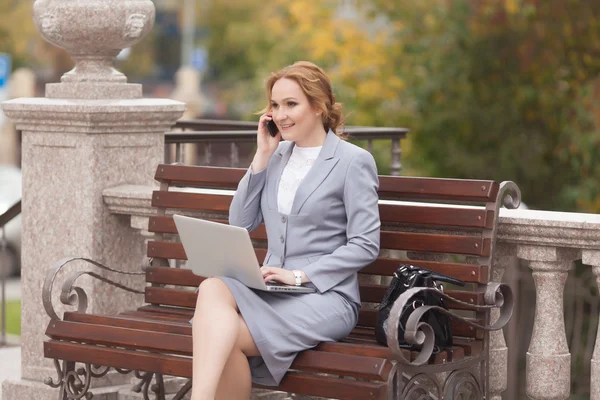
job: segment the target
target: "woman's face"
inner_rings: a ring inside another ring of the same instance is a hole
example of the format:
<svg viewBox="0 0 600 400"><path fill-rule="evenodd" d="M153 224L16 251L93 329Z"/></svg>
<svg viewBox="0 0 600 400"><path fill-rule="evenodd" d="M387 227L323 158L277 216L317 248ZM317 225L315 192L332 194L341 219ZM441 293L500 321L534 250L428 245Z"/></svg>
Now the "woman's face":
<svg viewBox="0 0 600 400"><path fill-rule="evenodd" d="M298 83L291 79L283 78L276 81L272 89L271 102L271 110L273 118L284 140L294 141L299 146L304 146L309 147L322 145L324 138L324 129L320 113L312 107Z"/></svg>

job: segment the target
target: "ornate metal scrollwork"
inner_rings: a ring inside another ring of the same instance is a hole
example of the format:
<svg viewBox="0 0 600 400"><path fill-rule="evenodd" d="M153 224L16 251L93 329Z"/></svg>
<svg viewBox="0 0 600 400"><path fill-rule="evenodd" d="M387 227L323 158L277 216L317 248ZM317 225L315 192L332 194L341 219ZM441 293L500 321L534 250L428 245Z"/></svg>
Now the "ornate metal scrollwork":
<svg viewBox="0 0 600 400"><path fill-rule="evenodd" d="M483 398L482 392L479 383L474 375L470 371L464 370L453 371L448 378L444 386L444 398L450 400L456 399L465 400L479 400Z"/></svg>
<svg viewBox="0 0 600 400"><path fill-rule="evenodd" d="M62 369L59 360L54 359L54 363L58 376L56 383L52 378L48 378L43 382L53 388L60 388L60 399L64 396L70 400L78 400L84 398L88 400L93 399L93 394L89 390L92 378L100 378L106 375L113 369L120 374L128 374L133 372L140 382L133 386L132 390L137 393L142 393L144 400L150 400L149 391L153 391L155 400L164 400L166 395L164 382L162 374L155 373L134 371L125 369L93 365L86 363L85 367L75 368L75 362L63 361ZM174 399L180 399L188 392L191 387L191 379L180 391ZM176 397L186 388L187 388L180 397ZM152 384L153 377L156 382Z"/></svg>
<svg viewBox="0 0 600 400"><path fill-rule="evenodd" d="M78 400L84 398L88 400L93 399L93 394L89 390L92 376L90 372L91 368L90 364L85 364L85 370L83 370L83 381L79 376L81 371L75 371L75 362L63 361L63 365L61 369L58 359L53 361L58 375L58 381L55 383L52 378L47 378L44 383L54 388L60 388L60 393L59 398L65 398L72 400Z"/></svg>
<svg viewBox="0 0 600 400"><path fill-rule="evenodd" d="M137 294L143 294L143 292L138 290L133 289L104 277L94 272L88 271L77 272L69 276L65 281L63 285L60 297L61 303L72 306L77 306L77 312L86 313L88 301L87 295L83 289L78 286L74 286L75 281L82 275L88 275L93 277L118 288ZM145 275L145 272L127 272L114 269L87 258L77 257L63 259L57 262L49 271L45 279L42 296L43 305L49 317L56 320L60 319L55 310L52 303L52 290L56 276L61 269L70 262L78 260L85 261L107 271L128 275Z"/></svg>
<svg viewBox="0 0 600 400"><path fill-rule="evenodd" d="M441 398L440 388L436 380L423 372L412 377L405 385L400 398L406 400L437 400Z"/></svg>
<svg viewBox="0 0 600 400"><path fill-rule="evenodd" d="M514 305L513 295L510 287L504 284L491 282L487 285L484 295L485 304L477 306L451 297L433 288L412 288L401 294L392 307L386 323L387 341L389 347L397 360L407 365L421 365L427 362L433 353L435 341L435 334L430 325L420 321L424 314L432 310L438 313L442 313L452 318L457 319L477 329L491 331L500 329L508 323L512 314ZM412 362L406 359L398 344L398 326L402 311L407 303L418 293L426 291L434 291L446 300L463 305L479 311L484 311L499 307L500 315L494 324L484 326L456 315L441 307L433 306L418 306L409 316L405 328L405 341L410 344L421 346L419 354Z"/></svg>
<svg viewBox="0 0 600 400"><path fill-rule="evenodd" d="M133 387L132 390L137 393L142 393L144 400L150 400L149 395L149 389L153 392L156 400L165 400L165 391L164 382L162 374L149 372L143 372L135 371L135 376L141 381ZM154 377L157 383L151 384Z"/></svg>
<svg viewBox="0 0 600 400"><path fill-rule="evenodd" d="M500 183L498 198L504 207L508 209L515 209L519 207L521 200L521 193L519 188L514 182L510 181L505 181Z"/></svg>

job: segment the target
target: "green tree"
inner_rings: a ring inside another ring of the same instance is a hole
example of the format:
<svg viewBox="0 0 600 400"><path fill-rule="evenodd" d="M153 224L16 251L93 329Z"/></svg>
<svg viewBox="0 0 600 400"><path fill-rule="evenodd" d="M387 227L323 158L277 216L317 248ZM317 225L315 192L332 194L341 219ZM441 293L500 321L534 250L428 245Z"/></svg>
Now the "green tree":
<svg viewBox="0 0 600 400"><path fill-rule="evenodd" d="M398 31L398 39L407 42L402 52L394 53L395 63L405 59L417 74L407 75L407 89L402 95L414 101L417 123L411 127L414 149L410 159L429 175L474 178L510 179L518 182L524 193L524 200L532 207L551 209L598 211L599 190L596 183L600 177L596 161L600 152L598 141L598 128L593 119L593 103L600 98L591 95L592 82L600 74L598 25L600 20L600 4L567 0L454 1L444 2L430 0L419 3L425 9L409 11L414 2L376 2L378 11L388 16L389 20L404 27Z"/></svg>
<svg viewBox="0 0 600 400"><path fill-rule="evenodd" d="M338 99L348 107L350 124L410 127L409 140L403 144L405 173L438 176L514 180L522 187L525 201L532 207L596 212L600 210L598 128L600 124L600 83L593 84L600 72L599 3L570 0L425 0L415 1L358 0L348 13L336 0L325 0L321 2L275 0L265 8L256 0L223 0L215 3L206 20L212 32L208 40L213 78L230 89L228 103L238 103L237 112L245 118L255 118L251 113L264 105L263 81L268 72L301 59L308 59L321 65L331 74Z"/></svg>

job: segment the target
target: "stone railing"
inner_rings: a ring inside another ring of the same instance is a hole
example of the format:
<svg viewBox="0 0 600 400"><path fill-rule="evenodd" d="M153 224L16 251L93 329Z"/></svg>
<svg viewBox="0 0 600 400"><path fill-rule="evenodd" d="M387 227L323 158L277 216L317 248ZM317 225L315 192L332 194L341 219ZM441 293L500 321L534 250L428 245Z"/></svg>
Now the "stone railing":
<svg viewBox="0 0 600 400"><path fill-rule="evenodd" d="M501 209L496 257L496 274L501 277L503 273L518 267L517 257L528 262L535 281L536 303L534 326L526 358L526 393L533 400L552 399L568 399L571 392L571 357L566 338L563 307L563 293L566 276L576 259L593 268L600 285L600 215L526 210L515 210ZM111 213L130 216L130 226L145 235L149 216L156 212L151 205L151 195L154 187L127 185L103 190L104 201ZM517 369L517 365L507 365L507 350L503 334L499 332L491 341L492 363L490 371L493 399L501 399L500 394L508 388L507 370ZM600 339L598 337L591 362L591 400L600 400ZM525 306L517 303L517 308Z"/></svg>
<svg viewBox="0 0 600 400"><path fill-rule="evenodd" d="M529 348L526 355L526 394L533 399L568 399L571 394L571 355L567 342L563 301L565 284L569 270L572 269L574 261L581 260L584 265L592 268L598 285L600 285L600 215L526 210L502 210L498 234L500 253L516 255L519 259L527 261L532 273L535 286L535 315ZM591 361L590 396L591 400L600 400L600 335L596 341ZM506 256L499 260L502 266L507 267L513 265ZM523 303L516 307L524 307Z"/></svg>
<svg viewBox="0 0 600 400"><path fill-rule="evenodd" d="M189 164L236 167L244 167L249 165L255 150L257 122L200 119L198 120L178 120L173 131L165 132L165 163L178 162ZM376 127L346 126L343 131L348 134L350 139L364 142L367 150L372 153L374 140L389 140L390 162L389 168L390 175L399 175L401 168L401 140L406 138L409 129L397 127ZM225 158L222 161L216 158Z"/></svg>

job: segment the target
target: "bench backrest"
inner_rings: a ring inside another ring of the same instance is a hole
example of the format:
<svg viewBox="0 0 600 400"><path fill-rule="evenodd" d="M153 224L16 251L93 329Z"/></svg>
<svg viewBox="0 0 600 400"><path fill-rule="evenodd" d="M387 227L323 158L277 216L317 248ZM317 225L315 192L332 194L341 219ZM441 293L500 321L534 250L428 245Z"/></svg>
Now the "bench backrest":
<svg viewBox="0 0 600 400"><path fill-rule="evenodd" d="M390 277L401 263L409 263L443 273L467 282L465 287L445 291L452 296L475 305L483 304L483 287L490 281L500 200L504 195L504 187L493 181L380 176L381 252L379 258L360 272L361 301L366 305L361 309L358 327L370 336L376 320L374 306L382 299ZM148 243L147 254L153 261L146 274L148 282L152 284L146 288L145 301L151 304L187 308L193 308L195 304L194 289L203 279L182 268L173 268L175 260L186 260L186 254L178 239L171 213L181 213L226 223L231 196L212 193L200 193L181 188L220 189L235 190L246 169L171 165L158 165L155 178L162 186L152 195L152 205L158 209L157 215L150 218L148 230L156 234L156 238ZM263 260L266 253L266 233L263 225L251 233L259 261ZM485 335L466 324L457 323L453 327L454 335L480 339ZM487 323L489 316L457 304L448 304L451 309L459 310L462 315Z"/></svg>

